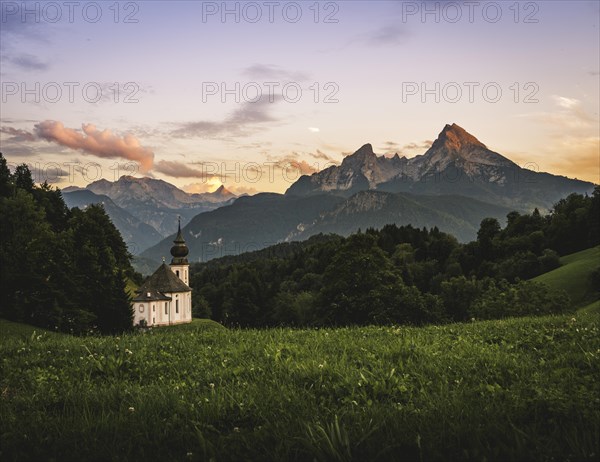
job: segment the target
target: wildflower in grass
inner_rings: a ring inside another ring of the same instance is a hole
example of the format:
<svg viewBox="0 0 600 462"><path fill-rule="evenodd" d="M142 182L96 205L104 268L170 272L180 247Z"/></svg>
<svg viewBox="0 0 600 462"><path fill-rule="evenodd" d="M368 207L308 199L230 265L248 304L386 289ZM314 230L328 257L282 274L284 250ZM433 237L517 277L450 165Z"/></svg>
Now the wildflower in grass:
<svg viewBox="0 0 600 462"><path fill-rule="evenodd" d="M127 349L125 349L125 353L129 355L132 355L133 353L131 350Z"/></svg>
<svg viewBox="0 0 600 462"><path fill-rule="evenodd" d="M131 413L135 412L135 408L132 406L131 405L128 409L130 413L131 411Z"/></svg>
<svg viewBox="0 0 600 462"><path fill-rule="evenodd" d="M239 427L234 427L233 430L234 432L239 433L240 431Z"/></svg>

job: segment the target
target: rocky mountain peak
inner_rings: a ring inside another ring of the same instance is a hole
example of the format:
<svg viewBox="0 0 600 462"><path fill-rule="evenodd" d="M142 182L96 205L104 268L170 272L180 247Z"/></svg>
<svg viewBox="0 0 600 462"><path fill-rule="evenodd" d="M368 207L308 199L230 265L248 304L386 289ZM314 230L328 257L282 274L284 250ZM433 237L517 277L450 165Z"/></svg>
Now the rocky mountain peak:
<svg viewBox="0 0 600 462"><path fill-rule="evenodd" d="M435 149L443 147L449 150L456 151L460 151L461 149L478 147L479 148L486 149L488 148L475 137L458 125L454 123L451 125L446 124L444 128L430 149Z"/></svg>
<svg viewBox="0 0 600 462"><path fill-rule="evenodd" d="M368 160L372 160L378 158L374 152L371 144L368 143L364 145L354 153L350 155L345 157L342 162L342 166L347 165L347 166L363 164Z"/></svg>
<svg viewBox="0 0 600 462"><path fill-rule="evenodd" d="M226 189L224 185L221 185L219 188L212 193L215 196L223 196L230 197L235 196L234 194L227 189Z"/></svg>
<svg viewBox="0 0 600 462"><path fill-rule="evenodd" d="M419 164L421 174L429 168L435 165L435 169L439 171L454 162L492 166L517 167L513 162L501 155L488 149L486 145L482 143L475 137L458 125L453 123L452 125L446 125L432 145L424 155L414 159L414 162Z"/></svg>

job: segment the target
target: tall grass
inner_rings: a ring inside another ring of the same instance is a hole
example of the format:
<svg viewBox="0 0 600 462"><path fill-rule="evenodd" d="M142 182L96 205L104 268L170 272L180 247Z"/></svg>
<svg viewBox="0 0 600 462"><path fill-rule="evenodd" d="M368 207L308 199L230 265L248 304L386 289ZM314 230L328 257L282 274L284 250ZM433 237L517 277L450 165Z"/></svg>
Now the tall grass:
<svg viewBox="0 0 600 462"><path fill-rule="evenodd" d="M0 460L339 460L490 460L598 460L600 435L600 317L594 312L583 315L515 319L420 328L380 327L311 330L227 330L205 323L118 337L73 337L51 333L4 335L0 344Z"/></svg>

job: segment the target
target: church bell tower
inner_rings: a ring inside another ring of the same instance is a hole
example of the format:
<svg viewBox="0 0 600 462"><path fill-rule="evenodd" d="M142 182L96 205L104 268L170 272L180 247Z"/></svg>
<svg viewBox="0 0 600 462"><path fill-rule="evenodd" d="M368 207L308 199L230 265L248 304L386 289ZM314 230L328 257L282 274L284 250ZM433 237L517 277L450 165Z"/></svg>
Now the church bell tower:
<svg viewBox="0 0 600 462"><path fill-rule="evenodd" d="M189 285L189 263L187 257L189 250L181 233L180 218L178 219L178 232L176 238L170 251L172 258L170 265L173 272L187 285Z"/></svg>

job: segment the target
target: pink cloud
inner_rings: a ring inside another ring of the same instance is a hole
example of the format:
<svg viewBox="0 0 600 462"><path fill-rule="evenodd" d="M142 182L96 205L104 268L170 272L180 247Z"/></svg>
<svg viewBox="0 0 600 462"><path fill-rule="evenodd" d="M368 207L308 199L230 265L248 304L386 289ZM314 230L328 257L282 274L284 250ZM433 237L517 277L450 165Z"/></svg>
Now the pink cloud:
<svg viewBox="0 0 600 462"><path fill-rule="evenodd" d="M138 162L143 173L148 172L153 166L154 154L150 149L143 147L138 139L130 134L120 137L107 130L100 131L92 124L82 124L82 133L76 130L64 127L62 123L57 121L47 120L35 125L34 129L37 136L49 142L53 142L74 149L78 149L95 156L103 158L120 158Z"/></svg>

